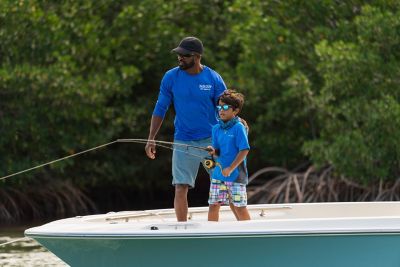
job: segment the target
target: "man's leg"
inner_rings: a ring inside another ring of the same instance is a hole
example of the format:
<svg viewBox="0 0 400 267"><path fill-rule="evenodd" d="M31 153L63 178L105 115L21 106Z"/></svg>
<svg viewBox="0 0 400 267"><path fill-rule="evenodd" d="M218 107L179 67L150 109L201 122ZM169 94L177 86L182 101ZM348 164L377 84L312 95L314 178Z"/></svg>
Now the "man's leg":
<svg viewBox="0 0 400 267"><path fill-rule="evenodd" d="M199 165L203 158L207 153L205 151L179 145L174 145L174 149L172 159L172 171L173 179L172 183L175 187L174 208L175 208L176 216L178 221L187 221L188 207L188 201L187 196L189 187L194 188L195 184L195 180L199 169ZM175 140L176 143L189 145L190 146L202 146L202 143L199 141L183 141ZM210 142L208 139L207 144Z"/></svg>
<svg viewBox="0 0 400 267"><path fill-rule="evenodd" d="M187 221L188 205L187 195L188 193L188 185L182 184L176 184L175 186L175 190L174 205L177 221Z"/></svg>

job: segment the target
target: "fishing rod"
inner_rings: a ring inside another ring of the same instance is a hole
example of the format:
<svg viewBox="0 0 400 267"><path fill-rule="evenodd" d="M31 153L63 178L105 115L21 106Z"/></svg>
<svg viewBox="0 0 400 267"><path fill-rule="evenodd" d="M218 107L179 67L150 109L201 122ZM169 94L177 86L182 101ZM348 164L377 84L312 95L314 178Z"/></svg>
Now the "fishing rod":
<svg viewBox="0 0 400 267"><path fill-rule="evenodd" d="M123 142L131 142L147 144L149 142L153 142L158 146L174 150L173 148L167 146L161 145L164 144L170 144L176 146L183 146L189 148L193 148L206 151L209 152L213 150L207 147L203 147L185 144L173 142L163 141L158 140L140 139L119 139L116 141ZM218 166L222 169L221 165L217 162L216 161L213 156L209 156L211 157L204 158L204 166L209 169L211 169L217 166ZM192 153L184 152L186 153L193 156L198 157L198 155L190 154ZM199 158L202 158L203 160L203 156Z"/></svg>
<svg viewBox="0 0 400 267"><path fill-rule="evenodd" d="M118 139L115 141L119 142L130 143L128 142L141 143L150 143L152 142L156 144L157 145L161 144L165 144L177 146L181 146L189 148L193 148L206 151L209 152L212 150L206 147L203 147L191 145L181 143L164 141L159 140L141 139Z"/></svg>
<svg viewBox="0 0 400 267"><path fill-rule="evenodd" d="M95 147L76 153L69 155L65 157L61 158L30 168L11 174L5 176L0 178L0 181L27 172L53 164L57 162L81 155L88 152L102 148L117 143L135 143L146 144L149 142L153 142L156 146L163 147L168 149L175 150L174 148L166 145L171 145L189 148L192 148L209 152L210 150L209 148L185 144L181 143L164 141L159 140L139 139L117 139L117 140L104 144ZM210 158L205 158L204 163L205 167L210 169L218 165L212 157ZM203 159L201 156L190 153L186 151L178 150L192 156L197 157Z"/></svg>

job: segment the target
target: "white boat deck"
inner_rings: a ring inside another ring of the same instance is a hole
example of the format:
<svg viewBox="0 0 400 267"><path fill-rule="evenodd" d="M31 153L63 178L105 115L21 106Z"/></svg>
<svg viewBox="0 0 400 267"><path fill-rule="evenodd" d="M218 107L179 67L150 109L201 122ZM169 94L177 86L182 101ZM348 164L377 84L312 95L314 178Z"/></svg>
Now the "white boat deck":
<svg viewBox="0 0 400 267"><path fill-rule="evenodd" d="M81 216L55 221L42 226L29 229L25 232L29 236L45 236L50 237L54 236L75 237L125 237L129 238L138 237L158 237L213 236L274 235L321 234L350 234L381 233L389 234L400 233L400 202L343 202L339 203L309 203L248 205L252 220L248 221L236 221L233 214L228 207L221 207L220 222L207 222L208 207L190 208L187 222L177 222L173 209L113 212L99 215Z"/></svg>

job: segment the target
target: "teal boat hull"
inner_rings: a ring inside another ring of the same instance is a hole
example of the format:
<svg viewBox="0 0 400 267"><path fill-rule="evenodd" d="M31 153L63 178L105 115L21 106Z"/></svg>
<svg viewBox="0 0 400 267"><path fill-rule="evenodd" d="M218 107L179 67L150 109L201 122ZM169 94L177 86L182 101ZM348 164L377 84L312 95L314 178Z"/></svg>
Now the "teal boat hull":
<svg viewBox="0 0 400 267"><path fill-rule="evenodd" d="M208 207L190 208L187 222L177 222L173 209L138 211L126 211L113 213L74 217L60 220L26 230L25 235L34 239L72 267L135 267L159 266L166 267L207 267L211 266L242 267L246 266L257 267L383 267L400 267L400 202L352 202L338 203L297 203L249 205L248 209L251 215L251 221L237 221L228 207L221 207L219 222L208 222Z"/></svg>
<svg viewBox="0 0 400 267"><path fill-rule="evenodd" d="M188 266L192 267L215 266L249 266L256 267L260 266L299 267L342 267L346 266L379 267L400 267L400 235L391 233L367 234L361 234L290 235L229 236L198 237L200 236L190 237L147 238L143 239L137 238L75 238L35 237L35 239L72 267L86 267L163 266Z"/></svg>

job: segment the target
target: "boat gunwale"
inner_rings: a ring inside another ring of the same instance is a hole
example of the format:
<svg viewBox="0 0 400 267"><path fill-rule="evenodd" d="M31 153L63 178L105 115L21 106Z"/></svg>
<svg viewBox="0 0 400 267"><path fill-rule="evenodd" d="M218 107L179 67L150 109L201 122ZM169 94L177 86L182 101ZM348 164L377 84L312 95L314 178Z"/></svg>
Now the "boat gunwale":
<svg viewBox="0 0 400 267"><path fill-rule="evenodd" d="M105 219L106 221L117 220L121 220L133 218L145 217L149 217L153 216L158 217L164 215L175 215L175 210L171 209L169 209L164 211L162 210L159 212L155 212L158 210L151 210L137 211L138 214L130 214L128 215L124 214L106 217ZM260 216L264 216L264 211L273 210L288 209L292 209L292 207L287 205L283 206L272 207L258 206L249 206L246 208L250 211L253 211L260 210L261 213ZM197 214L201 213L208 212L208 207L205 208L203 207L197 209L193 208L189 209L188 213L188 217L189 221L192 217L191 214ZM224 207L223 211L227 211L229 207ZM105 216L107 215L106 213Z"/></svg>
<svg viewBox="0 0 400 267"><path fill-rule="evenodd" d="M396 229L390 230L386 229L383 231L358 231L354 230L342 231L315 231L305 232L297 231L273 233L262 233L258 232L250 233L239 233L235 232L231 233L222 234L201 233L197 234L167 235L169 234L161 235L134 235L128 234L122 235L108 234L78 235L74 234L70 235L63 235L51 234L46 235L40 234L37 235L33 234L24 234L30 238L49 239L107 239L111 240L130 239L134 240L139 239L143 240L152 239L187 239L194 238L192 239L217 238L261 238L284 237L313 237L348 236L367 236L396 235L400 235L400 230Z"/></svg>

